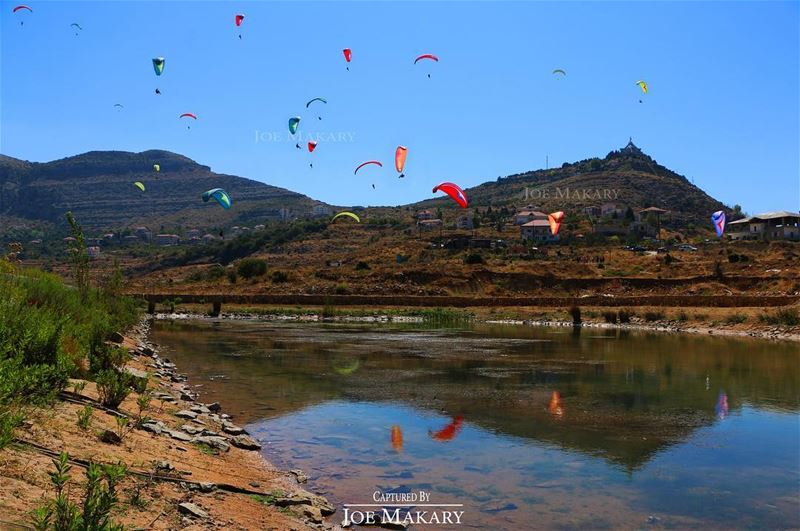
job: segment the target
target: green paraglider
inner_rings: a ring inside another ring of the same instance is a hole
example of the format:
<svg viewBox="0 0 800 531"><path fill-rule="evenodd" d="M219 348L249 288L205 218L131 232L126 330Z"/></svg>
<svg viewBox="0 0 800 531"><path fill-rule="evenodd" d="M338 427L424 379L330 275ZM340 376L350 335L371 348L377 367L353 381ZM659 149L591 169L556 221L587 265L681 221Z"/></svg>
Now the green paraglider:
<svg viewBox="0 0 800 531"><path fill-rule="evenodd" d="M140 189L143 193L145 190L145 186L142 182L138 181L136 182L134 182L133 185Z"/></svg>
<svg viewBox="0 0 800 531"><path fill-rule="evenodd" d="M226 191L220 188L214 188L203 193L202 198L203 202L208 202L212 198L216 200L225 210L230 209L232 200Z"/></svg>
<svg viewBox="0 0 800 531"><path fill-rule="evenodd" d="M163 72L165 64L165 59L162 57L157 57L152 59L153 68L157 76L160 76Z"/></svg>
<svg viewBox="0 0 800 531"><path fill-rule="evenodd" d="M300 117L293 117L289 119L288 126L290 132L293 136L296 133L299 126L300 121Z"/></svg>
<svg viewBox="0 0 800 531"><path fill-rule="evenodd" d="M357 222L360 223L360 218L355 214L351 212L347 211L337 213L332 219L331 222L335 221L338 218L344 216L349 217L353 219Z"/></svg>

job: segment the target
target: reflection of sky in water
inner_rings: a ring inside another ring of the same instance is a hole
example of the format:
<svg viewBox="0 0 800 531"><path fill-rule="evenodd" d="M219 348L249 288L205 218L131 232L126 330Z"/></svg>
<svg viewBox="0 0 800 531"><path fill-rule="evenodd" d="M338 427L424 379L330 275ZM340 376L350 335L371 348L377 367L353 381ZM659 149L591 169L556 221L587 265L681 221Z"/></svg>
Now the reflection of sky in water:
<svg viewBox="0 0 800 531"><path fill-rule="evenodd" d="M373 490L401 492L424 490L432 493L432 503L464 503L465 522L477 525L513 527L538 516L545 528L571 514L573 524L590 521L577 515L581 512L576 500L595 498L623 498L624 513L601 516L595 524L643 526L650 515L659 515L650 524L677 522L679 526L697 526L702 520L714 526L779 526L787 524L786 497L798 483L797 460L787 462L786 456L797 452L799 442L797 416L759 411L746 407L726 420L698 430L686 441L660 451L641 469L631 473L604 460L529 440L490 432L465 422L458 434L449 442L437 442L428 435L451 422L450 418L410 408L378 403L331 401L286 416L252 424L247 429L268 443L267 458L285 466L300 467L313 477L312 484L340 503L370 503ZM392 424L401 426L404 444L402 452L393 451L390 436ZM586 503L589 510L596 504Z"/></svg>
<svg viewBox="0 0 800 531"><path fill-rule="evenodd" d="M282 468L301 468L311 477L309 486L338 503L371 503L373 491L430 491L434 503L464 503L466 525L485 529L618 528L799 528L800 428L797 415L800 392L800 363L795 345L704 337L554 329L526 327L477 327L465 330L419 329L387 326L285 325L228 322L217 325L156 325L156 340L199 389L202 401L218 401L264 443L266 457ZM450 441L440 443L429 436L446 428L460 414L464 423ZM403 451L393 451L391 430L396 424L402 431Z"/></svg>

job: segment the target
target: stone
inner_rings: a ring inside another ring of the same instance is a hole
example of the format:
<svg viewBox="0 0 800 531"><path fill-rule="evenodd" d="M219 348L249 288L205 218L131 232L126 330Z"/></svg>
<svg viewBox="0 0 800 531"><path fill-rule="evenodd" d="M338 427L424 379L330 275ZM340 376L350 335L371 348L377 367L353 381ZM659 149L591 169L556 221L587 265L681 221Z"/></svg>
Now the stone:
<svg viewBox="0 0 800 531"><path fill-rule="evenodd" d="M206 414L210 413L210 410L206 407L202 405L197 404L190 407L190 410L198 414Z"/></svg>
<svg viewBox="0 0 800 531"><path fill-rule="evenodd" d="M316 507L307 505L302 505L296 511L301 515L314 523L322 523L323 521L322 515L320 509Z"/></svg>
<svg viewBox="0 0 800 531"><path fill-rule="evenodd" d="M191 435L196 435L202 432L203 430L204 429L198 427L187 424L185 424L181 426L181 430Z"/></svg>
<svg viewBox="0 0 800 531"><path fill-rule="evenodd" d="M149 422L141 425L141 428L146 431L159 435L163 432L163 424L159 422Z"/></svg>
<svg viewBox="0 0 800 531"><path fill-rule="evenodd" d="M207 436L198 436L191 440L194 443L200 443L205 444L211 447L219 450L225 452L229 451L230 447L229 443L225 439L221 437Z"/></svg>
<svg viewBox="0 0 800 531"><path fill-rule="evenodd" d="M302 470L298 469L293 469L289 472L294 475L297 481L297 482L302 484L307 482L308 481L308 477Z"/></svg>
<svg viewBox="0 0 800 531"><path fill-rule="evenodd" d="M192 411L185 410L181 410L174 414L179 418L194 419L196 418L198 414Z"/></svg>
<svg viewBox="0 0 800 531"><path fill-rule="evenodd" d="M181 513L186 515L191 516L198 518L207 518L209 514L195 504L189 502L185 502L178 505L178 509Z"/></svg>
<svg viewBox="0 0 800 531"><path fill-rule="evenodd" d="M122 440L119 435L114 432L110 430L104 430L100 436L100 440L105 443L119 445L117 444L121 444Z"/></svg>
<svg viewBox="0 0 800 531"><path fill-rule="evenodd" d="M207 493L213 492L217 488L216 484L209 482L202 482L198 485L200 492Z"/></svg>
<svg viewBox="0 0 800 531"><path fill-rule="evenodd" d="M222 425L222 431L228 434L233 435L241 435L247 433L244 429L235 425L225 422Z"/></svg>
<svg viewBox="0 0 800 531"><path fill-rule="evenodd" d="M118 332L114 332L109 336L108 340L114 343L119 344L123 343L124 339L125 339L123 335Z"/></svg>
<svg viewBox="0 0 800 531"><path fill-rule="evenodd" d="M140 352L144 355L150 357L154 356L154 350L148 346L144 346L140 348Z"/></svg>
<svg viewBox="0 0 800 531"><path fill-rule="evenodd" d="M260 483L255 481L251 481L250 483L249 481L249 485L254 488L260 488Z"/></svg>
<svg viewBox="0 0 800 531"><path fill-rule="evenodd" d="M207 404L207 408L211 411L214 412L218 412L221 410L221 406L218 402L214 402L210 404Z"/></svg>
<svg viewBox="0 0 800 531"><path fill-rule="evenodd" d="M186 433L180 431L172 430L164 430L171 438L179 441L188 442L192 442L192 436Z"/></svg>
<svg viewBox="0 0 800 531"><path fill-rule="evenodd" d="M155 466L156 471L163 471L170 472L175 470L175 467L168 461L163 460L156 463Z"/></svg>
<svg viewBox="0 0 800 531"><path fill-rule="evenodd" d="M180 399L184 401L192 402L194 401L194 397L191 395L187 393L181 393L180 398Z"/></svg>
<svg viewBox="0 0 800 531"><path fill-rule="evenodd" d="M249 450L261 450L261 445L253 439L247 435L237 435L231 438L231 443L235 446L242 449Z"/></svg>

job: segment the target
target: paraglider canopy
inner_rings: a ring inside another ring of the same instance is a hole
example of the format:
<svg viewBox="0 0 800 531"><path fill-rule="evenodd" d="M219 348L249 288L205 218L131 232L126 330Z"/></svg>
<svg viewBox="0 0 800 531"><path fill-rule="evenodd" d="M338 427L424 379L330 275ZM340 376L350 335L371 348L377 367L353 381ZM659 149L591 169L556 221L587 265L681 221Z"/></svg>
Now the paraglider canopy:
<svg viewBox="0 0 800 531"><path fill-rule="evenodd" d="M553 236L557 235L560 228L561 223L564 217L564 211L557 211L559 212L552 213L548 215L548 220L550 227L551 233Z"/></svg>
<svg viewBox="0 0 800 531"><path fill-rule="evenodd" d="M646 82L642 80L638 80L635 84L639 86L644 94L648 94L648 86Z"/></svg>
<svg viewBox="0 0 800 531"><path fill-rule="evenodd" d="M724 232L726 221L726 216L724 211L717 211L712 214L711 219L712 223L714 226L717 236L721 238Z"/></svg>
<svg viewBox="0 0 800 531"><path fill-rule="evenodd" d="M321 97L315 97L307 102L306 104L306 108L308 108L313 102L318 101L327 104L327 100Z"/></svg>
<svg viewBox="0 0 800 531"><path fill-rule="evenodd" d="M347 63L351 62L352 52L350 48L347 48L343 49L343 54L345 59Z"/></svg>
<svg viewBox="0 0 800 531"><path fill-rule="evenodd" d="M427 53L429 54L424 54L420 55L415 59L414 64L415 64L421 60L428 59L436 62L440 61L436 55L431 54Z"/></svg>
<svg viewBox="0 0 800 531"><path fill-rule="evenodd" d="M145 186L142 182L138 181L136 182L134 182L133 185L140 189L143 193L145 190Z"/></svg>
<svg viewBox="0 0 800 531"><path fill-rule="evenodd" d="M308 144L308 150L309 152L313 152L315 149L317 145L317 142L315 141L309 141Z"/></svg>
<svg viewBox="0 0 800 531"><path fill-rule="evenodd" d="M29 6L25 5L17 5L17 6L13 8L13 12L15 13L21 10L26 10L30 12L32 12L32 10Z"/></svg>
<svg viewBox="0 0 800 531"><path fill-rule="evenodd" d="M191 113L182 113L179 118L189 117L195 120L197 120L197 116L195 114Z"/></svg>
<svg viewBox="0 0 800 531"><path fill-rule="evenodd" d="M554 69L552 73L555 74L560 74L564 76L566 75L566 72L562 69Z"/></svg>
<svg viewBox="0 0 800 531"><path fill-rule="evenodd" d="M75 27L77 29L82 31L82 27L77 23L72 23L71 22L70 27Z"/></svg>
<svg viewBox="0 0 800 531"><path fill-rule="evenodd" d="M467 208L468 204L467 198L463 190L456 184L449 182L443 182L434 187L432 191L434 193L441 191L446 193L463 208Z"/></svg>
<svg viewBox="0 0 800 531"><path fill-rule="evenodd" d="M232 202L230 197L226 191L220 188L214 188L203 193L202 198L203 202L208 202L212 197L226 210L230 208Z"/></svg>
<svg viewBox="0 0 800 531"><path fill-rule="evenodd" d="M235 25L238 27L240 27L245 17L245 15L243 14L236 14L235 17Z"/></svg>
<svg viewBox="0 0 800 531"><path fill-rule="evenodd" d="M403 146L398 146L396 150L395 157L395 163L396 171L401 174L400 177L403 177L403 171L406 160L407 152L407 148Z"/></svg>
<svg viewBox="0 0 800 531"><path fill-rule="evenodd" d="M157 76L161 75L164 69L165 63L165 58L161 57L157 57L152 59L153 68Z"/></svg>
<svg viewBox="0 0 800 531"><path fill-rule="evenodd" d="M367 161L359 165L355 168L354 175L357 174L360 169L365 166L370 165L376 165L380 167L382 167L382 163L376 160L370 160L372 161Z"/></svg>
<svg viewBox="0 0 800 531"><path fill-rule="evenodd" d="M291 134L294 135L296 132L298 128L300 121L300 117L293 117L289 119L288 123L288 127Z"/></svg>
<svg viewBox="0 0 800 531"><path fill-rule="evenodd" d="M160 165L158 164L153 164L153 168L155 172L160 172Z"/></svg>
<svg viewBox="0 0 800 531"><path fill-rule="evenodd" d="M357 222L360 223L360 218L355 214L351 212L347 211L343 211L343 212L338 213L332 218L331 222L334 222L337 218L345 216L345 217L349 217L353 219Z"/></svg>

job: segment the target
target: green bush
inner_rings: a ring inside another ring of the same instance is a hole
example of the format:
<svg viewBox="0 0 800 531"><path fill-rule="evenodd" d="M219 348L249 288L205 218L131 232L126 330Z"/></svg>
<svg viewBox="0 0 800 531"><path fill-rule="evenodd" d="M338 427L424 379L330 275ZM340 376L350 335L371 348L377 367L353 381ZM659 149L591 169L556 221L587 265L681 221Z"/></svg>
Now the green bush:
<svg viewBox="0 0 800 531"><path fill-rule="evenodd" d="M238 263L236 271L237 271L238 275L246 279L250 279L256 277L264 275L267 270L267 265L264 260L255 258L245 258Z"/></svg>
<svg viewBox="0 0 800 531"><path fill-rule="evenodd" d="M288 276L285 272L276 270L272 273L271 277L273 283L283 283L288 281Z"/></svg>
<svg viewBox="0 0 800 531"><path fill-rule="evenodd" d="M747 316L743 314L733 314L726 317L725 322L728 324L739 324L743 323L747 321Z"/></svg>
<svg viewBox="0 0 800 531"><path fill-rule="evenodd" d="M93 409L90 405L86 405L83 409L78 411L76 414L78 418L77 424L81 429L86 430L90 427L93 413Z"/></svg>
<svg viewBox="0 0 800 531"><path fill-rule="evenodd" d="M469 253L465 258L465 263L469 265L482 264L484 263L484 259L482 255L478 253Z"/></svg>
<svg viewBox="0 0 800 531"><path fill-rule="evenodd" d="M348 286L345 284L339 284L334 288L334 293L338 295L344 295L348 293L349 291Z"/></svg>
<svg viewBox="0 0 800 531"><path fill-rule="evenodd" d="M618 315L616 312L612 311L604 311L603 314L604 319L606 323L612 324L616 324L618 321Z"/></svg>
<svg viewBox="0 0 800 531"><path fill-rule="evenodd" d="M238 275L236 270L229 270L227 273L227 277L228 281L232 284L236 283L238 279Z"/></svg>
<svg viewBox="0 0 800 531"><path fill-rule="evenodd" d="M795 308L782 308L770 314L761 314L758 318L763 322L772 325L797 326L800 325L800 312Z"/></svg>
<svg viewBox="0 0 800 531"><path fill-rule="evenodd" d="M620 323L630 323L631 318L633 314L630 310L627 310L623 309L618 311L618 319Z"/></svg>
<svg viewBox="0 0 800 531"><path fill-rule="evenodd" d="M101 404L106 407L113 409L117 408L129 394L131 389L131 378L127 373L121 372L111 369L100 372L96 377L96 382Z"/></svg>

